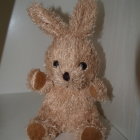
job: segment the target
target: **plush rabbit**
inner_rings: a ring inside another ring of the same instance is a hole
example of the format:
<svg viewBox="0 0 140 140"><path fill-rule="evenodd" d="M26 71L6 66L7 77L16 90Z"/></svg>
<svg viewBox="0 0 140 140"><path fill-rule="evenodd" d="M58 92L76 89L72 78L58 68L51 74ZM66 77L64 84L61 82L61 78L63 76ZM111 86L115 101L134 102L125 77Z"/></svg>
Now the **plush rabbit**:
<svg viewBox="0 0 140 140"><path fill-rule="evenodd" d="M94 32L95 25L96 19L97 3L93 0L79 0L69 21L69 24L64 22L59 15L53 11L49 9L45 9L39 4L34 4L27 10L30 16L34 23L35 23L44 31L54 37L52 45L48 48L45 59L46 69L46 73L42 72L38 69L32 70L29 75L28 79L28 83L31 89L39 92L45 94L45 98L38 114L29 124L27 130L28 135L31 140L54 140L60 133L67 132L74 133L76 140L102 140L106 139L107 128L105 124L102 116L97 109L96 102L104 101L109 99L107 93L107 89L103 81L99 78L98 74L100 63L99 56L95 48L92 40L90 39Z"/></svg>

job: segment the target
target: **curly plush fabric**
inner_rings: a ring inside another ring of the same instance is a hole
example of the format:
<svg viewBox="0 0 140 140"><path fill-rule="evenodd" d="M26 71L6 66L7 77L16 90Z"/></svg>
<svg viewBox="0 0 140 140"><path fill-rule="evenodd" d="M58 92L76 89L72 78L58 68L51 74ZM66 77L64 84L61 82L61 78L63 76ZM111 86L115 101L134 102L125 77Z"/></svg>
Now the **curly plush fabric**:
<svg viewBox="0 0 140 140"><path fill-rule="evenodd" d="M30 140L54 140L57 136L63 132L71 132L75 134L77 140L104 140L106 137L107 128L104 122L104 118L100 114L96 105L96 101L101 102L109 99L107 93L107 89L103 81L98 77L98 73L100 66L100 59L92 41L89 36L93 35L96 21L96 12L97 6L96 1L92 0L79 0L76 6L72 15L69 20L69 24L65 23L58 14L49 9L45 9L39 4L33 4L28 10L29 15L34 23L38 25L40 29L44 31L48 34L52 35L54 38L52 45L49 47L45 56L46 71L42 72L38 69L34 69L29 73L28 80L28 86L33 90L45 95L45 98L39 111L37 116L33 119L31 121L28 126L27 131Z"/></svg>

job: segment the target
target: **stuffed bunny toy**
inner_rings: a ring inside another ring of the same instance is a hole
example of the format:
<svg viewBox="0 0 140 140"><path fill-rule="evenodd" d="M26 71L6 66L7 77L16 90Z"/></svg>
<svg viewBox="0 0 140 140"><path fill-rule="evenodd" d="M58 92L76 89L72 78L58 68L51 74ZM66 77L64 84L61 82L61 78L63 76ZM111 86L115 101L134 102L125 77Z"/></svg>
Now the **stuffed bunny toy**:
<svg viewBox="0 0 140 140"><path fill-rule="evenodd" d="M107 89L102 79L99 77L100 59L96 49L95 48L94 43L91 39L95 29L97 5L96 1L92 0L79 0L76 6L72 15L69 20L69 23L65 23L63 19L54 11L50 9L44 9L41 4L34 3L28 10L28 13L34 23L38 25L40 29L53 36L53 43L48 49L46 53L45 59L46 69L45 73L40 71L39 69L35 69L30 72L28 78L28 84L30 88L34 91L40 92L46 96L39 112L35 118L31 120L28 126L27 131L30 140L53 140L60 134L64 132L74 133L76 140L105 140L106 138L107 128L104 122L104 119L101 114L100 114L96 105L97 102L101 102L109 99L107 92Z"/></svg>

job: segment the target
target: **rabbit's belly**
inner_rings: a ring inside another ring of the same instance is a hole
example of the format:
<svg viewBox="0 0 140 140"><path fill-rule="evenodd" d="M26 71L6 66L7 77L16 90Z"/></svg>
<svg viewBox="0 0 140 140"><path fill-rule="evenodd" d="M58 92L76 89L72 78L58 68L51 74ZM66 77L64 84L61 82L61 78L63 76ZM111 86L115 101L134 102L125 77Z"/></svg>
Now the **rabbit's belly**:
<svg viewBox="0 0 140 140"><path fill-rule="evenodd" d="M93 117L93 114L96 114L97 112L96 106L93 104L93 100L89 97L90 98L86 97L83 93L71 93L70 91L58 91L54 93L49 93L49 94L46 101L45 102L46 106L50 109L46 110L47 117L48 117L62 126L62 129L67 129L71 130L75 128L81 127L81 126L86 124L92 121ZM63 93L65 92L65 94Z"/></svg>
<svg viewBox="0 0 140 140"><path fill-rule="evenodd" d="M90 110L86 108L82 109L82 106L75 106L75 104L73 104L73 107L70 107L69 105L61 107L56 106L57 110L56 109L55 110L53 105L53 109L51 107L50 110L47 114L50 114L50 120L51 118L53 122L54 121L62 127L61 129L64 130L66 129L71 130L82 127L82 125L84 125L88 123L92 120L92 113L94 113Z"/></svg>

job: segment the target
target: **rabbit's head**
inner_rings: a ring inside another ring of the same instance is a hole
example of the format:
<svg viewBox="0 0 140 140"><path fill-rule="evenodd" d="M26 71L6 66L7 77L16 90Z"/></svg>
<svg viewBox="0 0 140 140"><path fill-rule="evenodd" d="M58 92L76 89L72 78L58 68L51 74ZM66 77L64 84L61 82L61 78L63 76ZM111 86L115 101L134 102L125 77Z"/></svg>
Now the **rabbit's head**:
<svg viewBox="0 0 140 140"><path fill-rule="evenodd" d="M91 80L93 80L98 73L99 65L99 60L98 55L93 43L90 39L90 36L93 34L95 25L96 17L96 2L93 0L79 0L69 21L69 24L65 23L60 17L58 14L53 11L46 9L45 9L39 4L35 4L30 7L28 11L32 19L35 23L39 25L40 28L49 34L51 34L54 38L52 45L49 47L47 51L45 60L46 64L46 70L48 75L53 81L55 85L56 85L79 89L84 88L88 86Z"/></svg>

